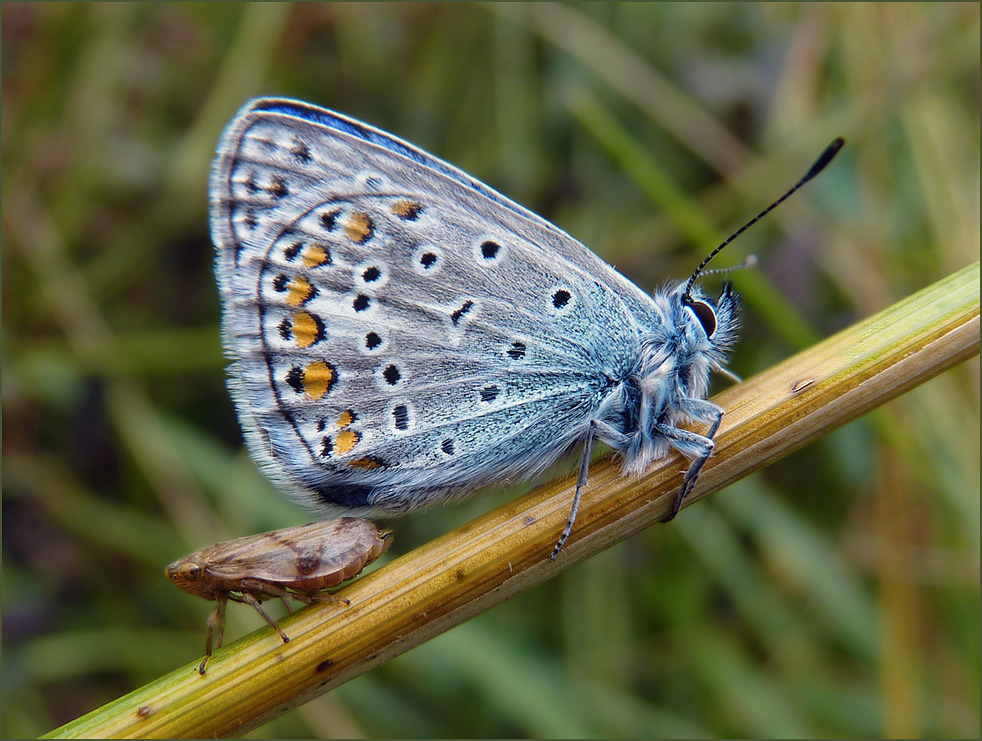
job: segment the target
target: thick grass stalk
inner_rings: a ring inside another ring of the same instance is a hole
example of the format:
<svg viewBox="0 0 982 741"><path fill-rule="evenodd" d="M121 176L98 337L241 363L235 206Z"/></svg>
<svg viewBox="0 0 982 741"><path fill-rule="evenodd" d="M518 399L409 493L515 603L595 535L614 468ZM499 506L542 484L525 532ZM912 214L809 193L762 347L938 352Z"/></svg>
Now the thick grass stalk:
<svg viewBox="0 0 982 741"><path fill-rule="evenodd" d="M280 623L293 640L284 645L272 629L264 628L216 653L205 677L197 675L197 660L50 733L48 737L203 737L241 734L393 658L481 612L661 520L669 510L687 464L677 456L664 461L639 480L621 477L618 462L609 458L594 464L573 534L557 561L548 558L568 515L576 474L543 486L398 559L342 590L351 607L326 604L309 607ZM979 266L978 262L714 398L727 412L716 439L718 445L686 507L874 409L979 352Z"/></svg>

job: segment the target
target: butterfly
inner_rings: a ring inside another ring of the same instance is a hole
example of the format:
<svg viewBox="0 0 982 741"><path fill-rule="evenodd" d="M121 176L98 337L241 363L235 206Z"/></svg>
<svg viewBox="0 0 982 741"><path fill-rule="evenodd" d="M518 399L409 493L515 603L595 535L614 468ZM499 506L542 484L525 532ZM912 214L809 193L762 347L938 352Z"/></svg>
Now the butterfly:
<svg viewBox="0 0 982 741"><path fill-rule="evenodd" d="M394 515L434 503L450 502L489 482L535 476L569 450L580 447L579 476L569 520L553 552L554 559L572 531L596 440L620 454L625 475L637 475L675 450L691 460L671 514L677 513L711 453L724 410L706 399L711 372L724 373L739 330L739 297L728 283L712 298L696 284L711 259L736 236L824 168L844 143L837 138L795 187L719 247L685 280L647 294L567 233L458 169L385 132L335 112L295 100L262 97L248 102L229 124L220 141L210 180L211 228L217 251L216 271L223 306L222 337L229 363L229 387L251 456L281 493L335 516ZM707 426L701 434L681 427L693 423Z"/></svg>

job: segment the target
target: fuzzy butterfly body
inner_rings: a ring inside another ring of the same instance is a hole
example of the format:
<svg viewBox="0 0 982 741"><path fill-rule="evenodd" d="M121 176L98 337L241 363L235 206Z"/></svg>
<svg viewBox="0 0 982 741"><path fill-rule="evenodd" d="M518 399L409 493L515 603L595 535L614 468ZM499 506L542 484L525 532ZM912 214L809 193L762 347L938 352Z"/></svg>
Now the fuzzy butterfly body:
<svg viewBox="0 0 982 741"><path fill-rule="evenodd" d="M577 500L585 482L594 438L620 452L626 473L638 474L674 449L693 459L683 495L710 453L723 410L705 400L711 371L721 371L738 329L738 298L727 286L715 301L688 282L648 295L563 231L455 168L380 130L333 112L291 99L256 99L242 108L224 133L211 175L211 220L223 306L223 342L230 360L229 385L252 457L282 493L331 513L364 516L398 513L461 496L490 481L536 474L576 445L583 445ZM678 428L684 421L710 425L703 435Z"/></svg>

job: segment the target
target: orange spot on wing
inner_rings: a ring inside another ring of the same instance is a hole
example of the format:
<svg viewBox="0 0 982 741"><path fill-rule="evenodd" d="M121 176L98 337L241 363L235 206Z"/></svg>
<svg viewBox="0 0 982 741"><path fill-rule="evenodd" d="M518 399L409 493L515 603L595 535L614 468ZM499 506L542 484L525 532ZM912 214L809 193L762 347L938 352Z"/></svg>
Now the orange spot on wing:
<svg viewBox="0 0 982 741"><path fill-rule="evenodd" d="M323 324L318 321L316 317L307 312L297 312L292 317L291 333L296 343L299 348L307 348L314 344L323 338Z"/></svg>
<svg viewBox="0 0 982 741"><path fill-rule="evenodd" d="M360 434L352 430L343 430L336 435L333 441L334 445L334 449L338 455L343 455L351 451L357 445L361 438Z"/></svg>
<svg viewBox="0 0 982 741"><path fill-rule="evenodd" d="M391 212L399 218L410 220L415 220L422 210L422 206L419 202L403 199L392 204L391 208Z"/></svg>
<svg viewBox="0 0 982 741"><path fill-rule="evenodd" d="M326 363L318 361L310 364L304 368L303 377L303 387L306 394L311 400L318 400L328 393L336 380L337 376L334 368Z"/></svg>
<svg viewBox="0 0 982 741"><path fill-rule="evenodd" d="M350 410L346 410L340 414L337 422L338 426L342 428L346 427L351 424L354 420L354 413Z"/></svg>
<svg viewBox="0 0 982 741"><path fill-rule="evenodd" d="M366 242L372 236L374 227L371 219L367 214L359 212L351 215L347 220L345 226L345 232L349 239L359 244Z"/></svg>
<svg viewBox="0 0 982 741"><path fill-rule="evenodd" d="M286 288L287 292L286 301L288 305L295 307L299 307L309 300L313 295L314 289L311 283L304 277L298 276L291 279Z"/></svg>
<svg viewBox="0 0 982 741"><path fill-rule="evenodd" d="M330 262L330 254L326 246L315 244L305 250L302 256L303 264L305 268L313 268Z"/></svg>
<svg viewBox="0 0 982 741"><path fill-rule="evenodd" d="M377 469L383 467L385 464L379 459L369 456L365 456L351 461L348 465L353 468L368 470Z"/></svg>

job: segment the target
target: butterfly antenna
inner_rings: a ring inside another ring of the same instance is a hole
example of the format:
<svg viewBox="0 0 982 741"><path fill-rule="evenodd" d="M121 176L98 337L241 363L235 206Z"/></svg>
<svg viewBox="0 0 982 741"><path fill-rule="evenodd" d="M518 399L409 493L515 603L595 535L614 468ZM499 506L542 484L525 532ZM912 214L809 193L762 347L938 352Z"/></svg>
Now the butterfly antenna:
<svg viewBox="0 0 982 741"><path fill-rule="evenodd" d="M706 271L705 269L712 259L750 227L780 205L798 190L815 177L827 166L843 147L845 143L844 138L839 137L832 141L806 173L792 188L736 231L709 254L700 264L693 273L686 284L683 296L683 301L691 301L691 290L696 280L702 275L706 275L720 271L716 270ZM746 261L734 269L747 266Z"/></svg>
<svg viewBox="0 0 982 741"><path fill-rule="evenodd" d="M703 277L711 275L718 275L757 266L758 260L756 255L750 254L744 260L737 264L729 267L712 269L702 271L700 275Z"/></svg>

